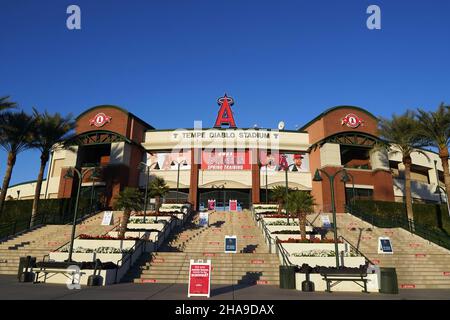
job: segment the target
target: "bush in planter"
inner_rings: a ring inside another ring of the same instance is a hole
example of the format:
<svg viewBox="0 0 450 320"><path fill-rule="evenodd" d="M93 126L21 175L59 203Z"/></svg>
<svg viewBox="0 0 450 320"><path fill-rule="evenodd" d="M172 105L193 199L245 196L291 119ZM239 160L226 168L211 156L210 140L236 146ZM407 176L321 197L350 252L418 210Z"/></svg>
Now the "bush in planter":
<svg viewBox="0 0 450 320"><path fill-rule="evenodd" d="M298 234L302 233L298 230L281 230L272 232L270 233L274 234ZM314 231L307 231L306 234L309 235L317 235L318 233Z"/></svg>
<svg viewBox="0 0 450 320"><path fill-rule="evenodd" d="M287 221L283 220L280 220L276 221L268 221L264 223L268 226L298 226L298 223L294 221L291 221L288 225Z"/></svg>
<svg viewBox="0 0 450 320"><path fill-rule="evenodd" d="M95 235L95 236L84 234L80 234L78 238L80 239L89 240L140 240L140 238L136 237L125 237L127 238L121 237L115 237L108 235Z"/></svg>
<svg viewBox="0 0 450 320"><path fill-rule="evenodd" d="M298 239L290 238L286 240L283 240L277 239L277 243L334 243L334 240L332 239L322 239L311 237L313 238L308 239L306 238ZM341 239L336 242L341 243L342 243Z"/></svg>
<svg viewBox="0 0 450 320"><path fill-rule="evenodd" d="M290 256L297 257L335 257L335 250L321 250L315 249L317 250L302 251L304 252L290 254L292 255ZM349 252L344 252L344 256L349 257L358 257L359 255L353 251L347 251Z"/></svg>

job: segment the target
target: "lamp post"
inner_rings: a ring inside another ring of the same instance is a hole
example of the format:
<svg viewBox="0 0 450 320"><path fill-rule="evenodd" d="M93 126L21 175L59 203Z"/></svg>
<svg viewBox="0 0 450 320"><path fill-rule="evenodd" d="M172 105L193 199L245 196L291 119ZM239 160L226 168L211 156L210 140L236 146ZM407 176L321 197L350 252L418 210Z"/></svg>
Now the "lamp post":
<svg viewBox="0 0 450 320"><path fill-rule="evenodd" d="M92 167L87 169L82 172L76 168L70 168L65 175L64 178L74 178L74 172L77 174L78 178L78 184L77 193L74 211L74 215L72 227L71 242L70 241L69 256L66 262L72 262L72 257L74 240L75 236L76 228L76 223L78 207L80 191L83 178L87 175L88 172L93 171L92 175L96 175L96 167Z"/></svg>
<svg viewBox="0 0 450 320"><path fill-rule="evenodd" d="M320 172L324 173L327 177L329 181L330 185L331 194L332 210L334 226L334 238L335 250L336 264L336 268L339 268L339 255L337 237L337 229L336 208L335 203L334 184L334 180L337 175L342 172L341 181L345 183L349 181L349 177L346 169L342 169L338 170L335 174L331 175L322 169L317 169L314 176L313 181L318 182L324 181L321 176Z"/></svg>
<svg viewBox="0 0 450 320"><path fill-rule="evenodd" d="M178 203L178 197L179 183L180 167L181 165L185 166L187 165L187 161L185 160L183 160L179 162L177 161L173 161L172 160L171 165L177 165L177 180L176 197L176 203Z"/></svg>
<svg viewBox="0 0 450 320"><path fill-rule="evenodd" d="M439 194L440 204L442 204L442 201L441 190L445 192L444 193L446 197L447 208L449 216L450 216L450 209L449 198L448 200L446 189L440 186L439 183L439 177L437 169L437 160L434 160L435 171L436 173L437 183L437 187L435 191L435 194Z"/></svg>
<svg viewBox="0 0 450 320"><path fill-rule="evenodd" d="M144 200L144 214L143 223L146 223L146 212L148 197L148 187L150 175L150 170L153 166L157 171L159 168L158 162L148 165L146 163L142 162L141 161L138 168L145 171L146 175L145 193Z"/></svg>
<svg viewBox="0 0 450 320"><path fill-rule="evenodd" d="M272 161L270 161L265 164L263 164L259 162L259 166L260 168L265 167L265 202L267 205L268 201L268 166L271 165L272 165Z"/></svg>

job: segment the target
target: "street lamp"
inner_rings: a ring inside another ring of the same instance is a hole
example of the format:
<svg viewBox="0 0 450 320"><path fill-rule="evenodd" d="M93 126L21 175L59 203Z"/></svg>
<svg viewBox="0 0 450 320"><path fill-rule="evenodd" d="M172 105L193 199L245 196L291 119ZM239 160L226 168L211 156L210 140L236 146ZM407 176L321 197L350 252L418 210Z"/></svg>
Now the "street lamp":
<svg viewBox="0 0 450 320"><path fill-rule="evenodd" d="M345 183L349 181L348 173L346 169L342 169L338 170L335 174L331 175L322 169L316 169L314 176L313 181L318 182L324 181L321 176L320 172L324 173L327 177L329 181L330 185L331 194L332 210L334 225L334 238L335 250L336 264L336 268L339 268L339 261L337 235L337 227L336 208L335 204L334 185L334 180L337 175L342 172L341 181Z"/></svg>
<svg viewBox="0 0 450 320"><path fill-rule="evenodd" d="M439 177L437 169L437 160L434 160L435 171L436 173L437 182L437 186L435 192L435 194L439 194L440 204L442 204L442 201L441 190L445 192L444 193L446 197L447 208L449 216L450 216L450 207L449 200L447 194L446 189L440 186L439 183Z"/></svg>
<svg viewBox="0 0 450 320"><path fill-rule="evenodd" d="M73 179L74 177L74 172L77 174L78 178L78 184L77 193L74 211L74 215L72 227L71 242L70 241L69 256L67 262L72 262L72 257L74 240L75 236L76 227L76 223L78 207L79 198L81 186L83 178L87 175L88 172L92 171L96 172L94 171L98 168L94 167L90 167L92 168L88 168L82 172L76 168L70 168L66 173L64 177L65 179L69 178Z"/></svg>
<svg viewBox="0 0 450 320"><path fill-rule="evenodd" d="M187 165L187 161L185 160L179 161L181 162L175 161L173 160L171 163L172 166L177 165L177 180L176 203L178 203L178 197L179 183L180 167L181 165L185 166Z"/></svg>
<svg viewBox="0 0 450 320"><path fill-rule="evenodd" d="M145 192L144 203L144 214L143 223L147 222L146 221L146 213L147 203L148 197L147 198L148 191L148 187L150 174L150 170L153 166L157 171L159 168L158 162L156 162L150 165L145 164L147 163L141 162L139 165L139 169L144 169L147 175L146 176Z"/></svg>
<svg viewBox="0 0 450 320"><path fill-rule="evenodd" d="M265 201L267 205L268 201L268 166L273 164L271 160L266 163L267 164L261 164L263 163L259 162L259 166L260 168L265 167Z"/></svg>

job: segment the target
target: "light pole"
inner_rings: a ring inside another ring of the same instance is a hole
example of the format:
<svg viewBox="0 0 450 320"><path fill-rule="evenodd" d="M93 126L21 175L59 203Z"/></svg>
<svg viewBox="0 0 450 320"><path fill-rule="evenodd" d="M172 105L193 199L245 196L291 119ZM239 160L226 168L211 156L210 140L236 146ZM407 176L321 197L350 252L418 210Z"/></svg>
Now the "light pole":
<svg viewBox="0 0 450 320"><path fill-rule="evenodd" d="M289 220L288 203L288 173L289 169L291 166L295 166L295 163L293 163L285 167L285 170L284 168L285 174L285 188L286 192L285 207L286 212L287 216L287 223L289 226Z"/></svg>
<svg viewBox="0 0 450 320"><path fill-rule="evenodd" d="M65 175L64 178L74 178L74 172L77 174L78 178L78 184L77 193L74 211L74 215L72 227L71 242L70 241L69 256L67 262L72 262L72 257L74 240L75 236L76 228L76 223L78 207L79 198L82 181L84 177L85 176L86 176L88 172L93 171L92 176L97 176L96 167L92 167L87 169L82 172L76 168L70 168Z"/></svg>
<svg viewBox="0 0 450 320"><path fill-rule="evenodd" d="M336 208L335 203L334 184L334 180L337 175L342 172L341 181L345 183L349 181L348 173L346 169L342 169L338 170L335 174L331 175L322 169L317 169L314 176L313 181L318 182L324 181L321 176L320 172L324 173L328 178L330 185L331 194L332 210L334 226L334 238L335 250L336 264L336 268L339 268L339 255L337 237L337 227Z"/></svg>
<svg viewBox="0 0 450 320"><path fill-rule="evenodd" d="M268 166L271 165L272 165L272 161L270 161L265 164L259 163L260 168L265 167L265 202L267 205L268 201L268 170Z"/></svg>
<svg viewBox="0 0 450 320"><path fill-rule="evenodd" d="M156 162L150 165L145 164L147 163L141 162L138 168L140 169L144 169L144 170L146 174L145 195L144 200L144 214L143 223L146 223L146 212L148 197L148 187L150 175L150 170L153 166L157 171L159 168L158 162ZM157 215L156 217L156 222L157 220Z"/></svg>
<svg viewBox="0 0 450 320"><path fill-rule="evenodd" d="M181 165L185 166L187 165L187 161L185 160L180 161L180 162L172 160L171 165L177 165L177 181L176 198L176 203L178 203L178 199L179 183L180 167Z"/></svg>
<svg viewBox="0 0 450 320"><path fill-rule="evenodd" d="M450 209L449 198L448 200L446 189L440 186L439 183L439 177L437 169L437 160L434 160L435 171L436 173L437 183L437 187L435 193L435 194L439 194L440 204L442 204L442 201L441 190L445 192L444 193L446 197L447 208L449 216L450 216Z"/></svg>

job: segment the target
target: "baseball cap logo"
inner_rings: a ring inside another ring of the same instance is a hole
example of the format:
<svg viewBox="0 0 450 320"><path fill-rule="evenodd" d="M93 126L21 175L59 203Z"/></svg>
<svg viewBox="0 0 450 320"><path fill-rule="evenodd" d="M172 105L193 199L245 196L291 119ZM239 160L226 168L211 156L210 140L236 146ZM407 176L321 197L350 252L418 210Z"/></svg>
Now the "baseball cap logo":
<svg viewBox="0 0 450 320"><path fill-rule="evenodd" d="M347 127L354 128L356 128L363 125L364 121L361 118L354 114L350 113L351 114L347 114L341 121L341 125L347 125Z"/></svg>
<svg viewBox="0 0 450 320"><path fill-rule="evenodd" d="M97 127L101 127L107 123L108 123L111 121L111 117L106 115L105 113L98 113L94 118L90 120L90 124L91 126L94 125Z"/></svg>

